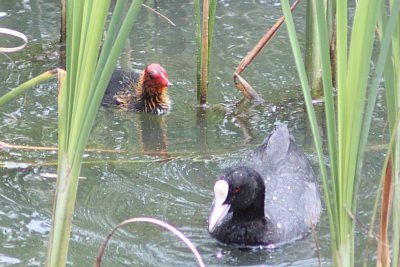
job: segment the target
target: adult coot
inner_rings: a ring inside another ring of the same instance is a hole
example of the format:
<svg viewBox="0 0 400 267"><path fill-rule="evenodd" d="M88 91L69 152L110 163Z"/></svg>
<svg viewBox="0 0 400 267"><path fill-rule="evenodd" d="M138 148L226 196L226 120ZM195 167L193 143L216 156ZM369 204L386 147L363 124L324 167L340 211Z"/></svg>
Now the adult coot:
<svg viewBox="0 0 400 267"><path fill-rule="evenodd" d="M124 108L131 109L141 112L145 112L158 114L162 114L166 112L170 109L170 101L166 89L173 84L168 80L168 76L164 68L158 64L149 64L142 73L132 72L127 72L120 70L114 71L106 90L102 103L104 105L118 105Z"/></svg>
<svg viewBox="0 0 400 267"><path fill-rule="evenodd" d="M239 162L238 166L228 169L216 182L214 188L215 197L210 211L208 229L211 235L221 242L227 244L236 245L240 247L265 246L271 248L293 241L307 235L319 220L322 208L319 189L315 175L307 158L303 152L296 144L286 125L280 123L263 143Z"/></svg>

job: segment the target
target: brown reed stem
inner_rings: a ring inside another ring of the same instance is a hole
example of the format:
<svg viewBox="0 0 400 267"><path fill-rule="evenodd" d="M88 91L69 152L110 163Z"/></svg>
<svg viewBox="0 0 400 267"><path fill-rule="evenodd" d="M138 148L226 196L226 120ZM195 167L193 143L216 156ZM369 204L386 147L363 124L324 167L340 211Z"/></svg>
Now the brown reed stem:
<svg viewBox="0 0 400 267"><path fill-rule="evenodd" d="M201 106L205 105L207 101L208 81L208 39L209 41L208 33L209 11L209 2L208 0L204 0L203 5L203 20L202 43L202 48L201 52L202 54L201 73L200 92L199 101Z"/></svg>
<svg viewBox="0 0 400 267"><path fill-rule="evenodd" d="M245 97L253 101L260 102L262 99L257 93L244 78L240 76L240 75L253 60L269 42L283 23L285 19L283 15L264 35L255 46L242 60L237 67L234 72L234 83L237 89L238 89L243 93ZM299 2L299 0L297 0L291 5L292 12Z"/></svg>

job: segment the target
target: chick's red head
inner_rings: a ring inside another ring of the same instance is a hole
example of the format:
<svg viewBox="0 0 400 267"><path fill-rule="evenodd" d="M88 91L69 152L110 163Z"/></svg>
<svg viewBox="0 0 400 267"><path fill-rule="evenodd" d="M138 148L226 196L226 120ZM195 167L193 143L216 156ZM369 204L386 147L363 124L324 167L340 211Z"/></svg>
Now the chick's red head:
<svg viewBox="0 0 400 267"><path fill-rule="evenodd" d="M148 65L145 70L145 78L149 84L150 86L157 87L168 87L172 86L172 84L168 79L168 75L164 68L161 65L153 63L153 64Z"/></svg>

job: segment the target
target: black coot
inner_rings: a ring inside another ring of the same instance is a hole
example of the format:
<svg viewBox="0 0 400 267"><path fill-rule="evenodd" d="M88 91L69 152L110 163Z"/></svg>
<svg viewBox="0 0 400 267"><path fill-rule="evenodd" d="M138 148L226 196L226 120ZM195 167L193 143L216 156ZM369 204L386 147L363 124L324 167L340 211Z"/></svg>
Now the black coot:
<svg viewBox="0 0 400 267"><path fill-rule="evenodd" d="M209 217L209 233L220 242L242 247L263 246L271 248L293 241L307 235L319 220L322 208L319 189L315 175L307 158L301 149L296 144L286 125L280 123L261 145L249 154L236 166L227 170L216 182L214 188L215 197L211 209Z"/></svg>

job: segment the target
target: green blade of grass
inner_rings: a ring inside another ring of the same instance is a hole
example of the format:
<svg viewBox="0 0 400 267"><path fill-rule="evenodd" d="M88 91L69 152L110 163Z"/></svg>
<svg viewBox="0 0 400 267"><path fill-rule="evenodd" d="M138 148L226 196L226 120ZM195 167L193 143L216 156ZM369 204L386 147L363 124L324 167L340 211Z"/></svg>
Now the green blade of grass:
<svg viewBox="0 0 400 267"><path fill-rule="evenodd" d="M55 198L53 204L52 225L48 247L48 252L46 262L46 266L57 266L57 264L61 264L66 261L66 253L62 253L61 249L62 245L63 239L65 240L65 236L60 232L57 233L56 224L56 216L55 212L57 207L57 202L59 187L62 182L57 178ZM67 123L67 117L64 112L68 108L67 105L68 101L66 101L68 93L67 86L67 79L65 71L64 73L59 75L59 90L58 105L59 107L58 112L59 126L58 128L59 132L58 136L59 140L59 151L66 151L67 147L67 134L66 129ZM64 162L63 158L64 158L66 153L58 153L58 177L60 177L69 169L60 167Z"/></svg>
<svg viewBox="0 0 400 267"><path fill-rule="evenodd" d="M12 90L4 95L0 97L0 106L3 105L19 96L34 86L40 83L42 83L56 76L57 74L57 69L49 71L47 71L41 74L22 84Z"/></svg>
<svg viewBox="0 0 400 267"><path fill-rule="evenodd" d="M374 72L373 79L370 89L368 99L367 106L363 123L360 142L360 147L359 156L360 160L358 166L358 173L360 173L362 168L362 162L363 156L367 142L370 126L372 119L374 107L375 107L378 93L378 86L381 81L382 75L385 68L386 62L391 61L388 57L389 51L390 51L391 39L399 19L400 4L400 0L395 0L390 14L387 22L384 27L379 27L384 30L381 36L380 48L377 61ZM381 7L381 13L384 12L384 7ZM389 80L393 80L393 76L389 79ZM393 94L393 100L395 97Z"/></svg>
<svg viewBox="0 0 400 267"><path fill-rule="evenodd" d="M374 28L378 17L379 5L379 1L359 1L356 7L351 34L351 40L349 50L349 57L347 67L347 75L345 87L338 88L338 119L339 143L338 147L339 159L339 202L337 206L341 210L338 212L340 230L339 237L338 258L341 260L340 265L349 266L354 266L354 222L348 215L347 210L351 210L355 214L356 206L353 201L354 186L357 179L356 174L357 159L360 143L360 139L364 105L374 37ZM343 66L339 65L338 71Z"/></svg>
<svg viewBox="0 0 400 267"><path fill-rule="evenodd" d="M344 99L338 99L345 102L341 105L345 110L340 118L343 124L343 143L339 144L339 148L343 151L341 160L339 162L339 169L341 172L339 175L343 182L343 205L355 213L355 205L353 205L353 192L356 175L357 158L360 145L360 138L362 127L364 104L368 80L374 37L374 31L378 16L379 6L379 1L360 1L357 5L352 29L351 40L349 51L348 74L346 83L346 87L343 93ZM351 255L354 255L354 221L346 214L348 213L342 210L342 215L339 215L343 224L343 231L341 231L341 242L347 242L346 240L350 238L350 242ZM349 264L354 265L354 258L352 257Z"/></svg>
<svg viewBox="0 0 400 267"><path fill-rule="evenodd" d="M317 28L316 9L316 5L317 1L307 1L306 22L306 36L305 59L305 66L308 76L308 81L310 82L311 92L313 98L322 98L322 89L321 62L321 57L319 45L319 38Z"/></svg>
<svg viewBox="0 0 400 267"><path fill-rule="evenodd" d="M143 1L134 1L117 35L112 30L108 37L111 41L106 41L106 46L102 53L109 56L100 55L101 64L98 64L99 52L110 1L72 1L67 2L67 11L73 13L67 14L68 23L67 46L67 87L61 90L59 102L59 163L56 195L53 219L53 224L50 241L51 246L48 253L47 266L54 266L65 265L67 255L72 219L78 184L78 176L80 171L84 148L86 144L96 114L106 87L128 34L133 25L138 12ZM115 16L119 16L123 8L118 5L125 5L127 1L117 1ZM120 18L112 18L113 28Z"/></svg>
<svg viewBox="0 0 400 267"><path fill-rule="evenodd" d="M330 198L330 192L328 182L328 177L323 154L321 137L319 131L315 113L312 102L309 86L305 69L303 62L299 43L297 38L293 20L289 4L287 0L281 0L282 9L285 17L286 24L293 53L296 65L301 83L308 116L310 123L316 150L317 152L319 163L324 192L325 205L327 210L330 224L331 237L335 238L334 217L333 219L332 208ZM334 243L332 241L332 251L334 247Z"/></svg>
<svg viewBox="0 0 400 267"><path fill-rule="evenodd" d="M121 20L123 17L129 0L119 0L117 4L115 5L109 26L108 25L108 30L106 34L106 37L103 44L101 48L101 52L99 58L94 78L95 83L92 83L92 86L97 86L96 81L99 81L102 71L106 66L108 56L111 52L113 45L118 34L118 29L122 28L121 27ZM93 94L90 94L90 98L93 98ZM91 90L92 93L95 91L96 90Z"/></svg>
<svg viewBox="0 0 400 267"><path fill-rule="evenodd" d="M78 143L79 145L79 149L82 153L87 141L96 115L106 88L116 64L116 62L122 50L131 28L135 22L141 7L143 0L139 0L132 3L130 8L118 34L115 42L112 48L108 54L109 55L104 66L97 66L98 71L102 71L99 80L97 81L96 88L93 89L95 93L94 92L93 96L90 101L87 113L83 119L83 124L81 130L83 132L79 137ZM102 51L102 53L107 53L107 51Z"/></svg>
<svg viewBox="0 0 400 267"><path fill-rule="evenodd" d="M357 172L360 176L362 170L363 162L362 163L365 148L367 141L374 108L375 107L378 91L378 86L380 82L383 71L385 68L385 82L387 87L386 94L391 95L390 99L395 99L394 90L389 90L394 86L390 84L393 80L394 74L391 67L391 57L388 58L388 54L390 50L391 38L399 19L400 0L394 1L388 18L386 23L386 8L382 2L380 9L380 18L379 29L384 32L380 36L381 40L380 44L381 46L378 57L377 63L375 68L374 77L370 90L366 112L363 124L363 131L361 135L359 154L359 160L357 168ZM371 228L374 224L375 218L377 211L377 204L380 191L378 191L377 198L373 214L371 217ZM396 241L396 227L393 232L393 250L396 251L396 244L398 244L398 240ZM391 111L391 108L388 108L388 117L395 112L395 110ZM394 148L392 151L394 161L396 157ZM370 241L368 240L366 250L369 248ZM392 119L389 118L390 125L393 125ZM394 257L392 262L397 262L396 257ZM395 212L393 212L393 220L395 220ZM390 105L389 100L388 100L386 105ZM392 165L395 171L395 164ZM364 266L366 266L367 262L364 262ZM394 225L399 225L394 222ZM394 194L394 200L396 197ZM396 255L395 251L393 255Z"/></svg>
<svg viewBox="0 0 400 267"><path fill-rule="evenodd" d="M347 63L348 35L348 0L337 0L336 3L336 61L336 79L338 104L337 113L338 120L337 124L338 132L338 147L341 147L343 143L343 121L342 119L345 113L344 102L344 94L342 93L344 90L347 77ZM338 177L337 184L339 189L343 187L342 179ZM343 203L342 196L338 191L338 203ZM342 158L342 150L338 149L338 159ZM340 165L338 163L338 175L341 175ZM340 227L340 223L339 225L336 227Z"/></svg>
<svg viewBox="0 0 400 267"><path fill-rule="evenodd" d="M83 17L83 1L79 1L81 2L70 0L72 1L67 1L67 31L66 54L67 54L66 61L66 69L70 71L68 73L67 86L66 99L67 103L65 105L65 113L67 117L66 121L71 121L73 107L76 91L77 77L77 73L79 68L78 64L79 54L79 47L81 35L81 28ZM68 133L70 130L70 125L68 122L65 126L65 131ZM65 143L68 143L69 136L67 133L64 138L66 138Z"/></svg>
<svg viewBox="0 0 400 267"><path fill-rule="evenodd" d="M87 17L90 19L83 25L85 36L82 40L86 42L81 44L80 54L82 59L81 64L77 65L82 67L81 72L78 72L76 90L80 90L79 95L75 100L73 112L72 116L75 118L71 123L70 152L75 154L75 150L74 146L77 146L80 133L85 124L83 119L87 113L87 108L88 104L91 100L89 97L91 90L95 90L91 86L94 80L94 75L99 52L101 44L101 40L103 33L108 11L110 4L110 0L108 3L90 8L88 7ZM74 155L70 155L71 160Z"/></svg>
<svg viewBox="0 0 400 267"><path fill-rule="evenodd" d="M393 115L400 109L400 56L400 22L398 19L395 31L392 37L392 63L390 66L392 77L385 77L385 83L387 78L392 80L393 85L390 89L386 98L388 103L388 113L389 122L391 130L391 135L396 135L396 144L392 151L393 157L392 167L394 165L394 174L393 181L394 185L393 200L393 208L392 227L393 231L392 238L392 251L393 255L392 266L394 267L400 265L400 230L398 226L400 223L400 188L399 190L400 179L399 175L400 171L400 131L399 126L395 126L396 119ZM390 9L396 12L396 0L390 0ZM399 116L397 112L397 120Z"/></svg>
<svg viewBox="0 0 400 267"><path fill-rule="evenodd" d="M334 103L332 79L330 56L329 40L327 22L325 15L325 8L322 1L315 1L316 9L317 28L319 39L319 44L321 59L322 74L324 94L325 104L325 115L327 131L328 147L330 163L331 181L333 197L334 197L333 204L336 205L339 200L338 190L339 192L338 175L337 143L336 126L335 107ZM336 206L333 210L334 226L339 227L338 218L338 209ZM336 242L336 236L332 236L333 242ZM339 228L334 231L337 233Z"/></svg>

